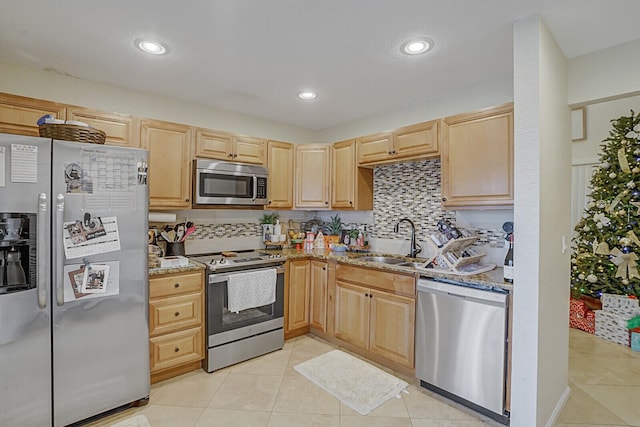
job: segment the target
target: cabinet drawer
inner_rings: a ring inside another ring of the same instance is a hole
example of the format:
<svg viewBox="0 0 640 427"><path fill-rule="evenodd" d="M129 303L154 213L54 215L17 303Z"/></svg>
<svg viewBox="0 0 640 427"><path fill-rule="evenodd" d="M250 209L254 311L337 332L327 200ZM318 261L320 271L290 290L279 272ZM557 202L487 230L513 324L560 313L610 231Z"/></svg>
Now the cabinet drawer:
<svg viewBox="0 0 640 427"><path fill-rule="evenodd" d="M409 296L415 296L416 291L415 284L415 278L412 276L407 276L373 269L363 268L339 263L336 267L336 279L360 284L367 287L374 287L379 289Z"/></svg>
<svg viewBox="0 0 640 427"><path fill-rule="evenodd" d="M169 296L191 292L197 292L201 291L203 283L202 274L198 271L197 273L183 274L172 276L153 278L149 280L149 297L150 299L158 297Z"/></svg>
<svg viewBox="0 0 640 427"><path fill-rule="evenodd" d="M191 327L201 326L202 322L202 293L189 294L151 300L149 306L149 321L150 335L155 336L161 334Z"/></svg>
<svg viewBox="0 0 640 427"><path fill-rule="evenodd" d="M204 355L203 345L202 328L200 327L152 338L150 342L151 370L152 373L187 363L194 362L203 359Z"/></svg>

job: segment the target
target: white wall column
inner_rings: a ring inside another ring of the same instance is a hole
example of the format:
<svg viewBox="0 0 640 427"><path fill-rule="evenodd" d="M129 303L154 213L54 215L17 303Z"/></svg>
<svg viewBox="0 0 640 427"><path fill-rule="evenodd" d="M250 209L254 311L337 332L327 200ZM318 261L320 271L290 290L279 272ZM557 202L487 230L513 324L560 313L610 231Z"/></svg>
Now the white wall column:
<svg viewBox="0 0 640 427"><path fill-rule="evenodd" d="M511 425L515 427L540 426L552 426L568 397L568 322L571 171L570 113L567 101L567 61L554 39L538 15L514 22L514 137L515 205L514 209L515 247L514 305L511 407ZM563 253L563 235L566 240L567 249Z"/></svg>

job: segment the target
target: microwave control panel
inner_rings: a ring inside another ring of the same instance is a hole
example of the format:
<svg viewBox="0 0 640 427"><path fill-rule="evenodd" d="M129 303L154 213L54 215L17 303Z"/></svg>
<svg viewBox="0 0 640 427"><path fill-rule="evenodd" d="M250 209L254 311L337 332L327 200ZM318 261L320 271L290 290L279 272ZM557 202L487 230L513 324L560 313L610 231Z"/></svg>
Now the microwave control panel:
<svg viewBox="0 0 640 427"><path fill-rule="evenodd" d="M261 177L257 177L257 199L266 199L267 197L267 178Z"/></svg>

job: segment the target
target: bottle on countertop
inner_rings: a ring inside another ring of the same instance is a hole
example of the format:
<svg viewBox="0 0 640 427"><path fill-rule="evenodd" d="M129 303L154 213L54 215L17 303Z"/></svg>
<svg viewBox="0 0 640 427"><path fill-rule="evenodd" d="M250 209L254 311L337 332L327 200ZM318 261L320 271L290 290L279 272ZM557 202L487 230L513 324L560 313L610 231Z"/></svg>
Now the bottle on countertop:
<svg viewBox="0 0 640 427"><path fill-rule="evenodd" d="M509 283L513 283L513 278L514 274L513 269L513 243L514 239L513 234L509 234L509 248L505 257L504 264L503 273L504 277L504 281Z"/></svg>
<svg viewBox="0 0 640 427"><path fill-rule="evenodd" d="M279 236L282 234L281 231L281 226L278 219L277 221L276 219L276 223L274 226L273 235L278 236Z"/></svg>

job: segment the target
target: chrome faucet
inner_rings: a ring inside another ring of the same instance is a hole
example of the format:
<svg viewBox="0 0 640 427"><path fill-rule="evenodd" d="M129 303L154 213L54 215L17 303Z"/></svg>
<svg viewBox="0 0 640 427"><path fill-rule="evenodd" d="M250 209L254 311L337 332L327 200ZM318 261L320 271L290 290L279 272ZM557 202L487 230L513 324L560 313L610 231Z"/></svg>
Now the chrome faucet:
<svg viewBox="0 0 640 427"><path fill-rule="evenodd" d="M412 258L416 258L417 254L418 254L422 251L422 247L416 243L415 234L415 225L411 220L407 218L403 218L395 224L394 231L396 233L398 233L400 223L404 221L408 222L410 224L412 231L411 233L410 252L407 256Z"/></svg>

